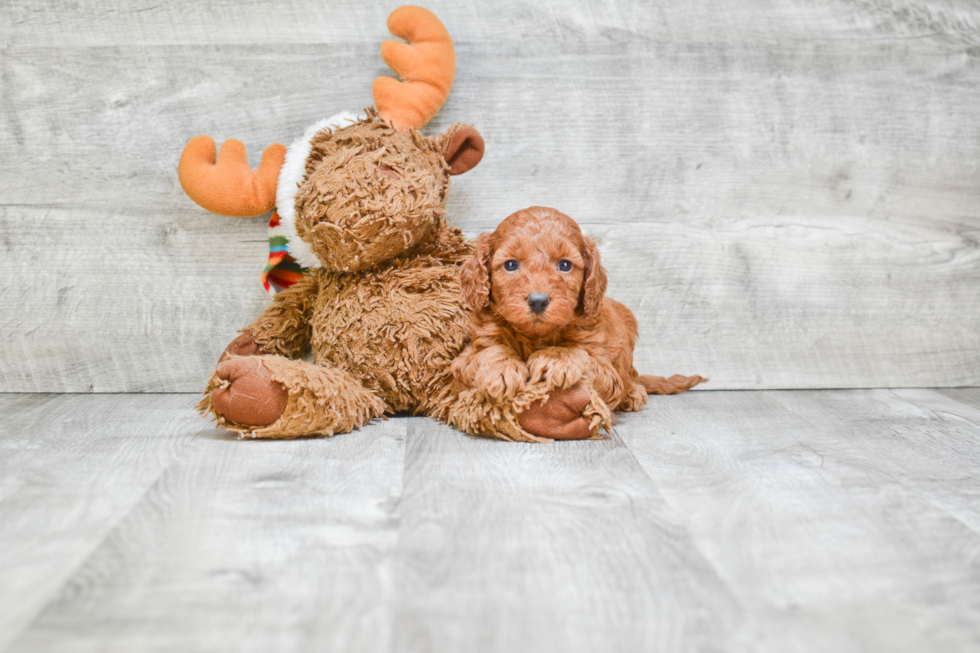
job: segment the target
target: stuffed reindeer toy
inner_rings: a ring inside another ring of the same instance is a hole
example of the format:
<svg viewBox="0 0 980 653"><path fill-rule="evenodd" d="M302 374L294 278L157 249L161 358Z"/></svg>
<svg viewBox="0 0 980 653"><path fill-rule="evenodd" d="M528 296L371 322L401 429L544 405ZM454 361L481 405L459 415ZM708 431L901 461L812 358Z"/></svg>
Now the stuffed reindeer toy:
<svg viewBox="0 0 980 653"><path fill-rule="evenodd" d="M358 115L343 113L316 123L288 148L275 143L266 149L257 170L250 169L242 143L226 140L217 156L214 141L203 135L189 141L180 160L179 177L185 192L204 209L227 216L257 216L275 209L270 226L270 261L262 277L267 289L277 290L270 307L224 350L198 409L245 438L287 438L348 432L379 416L400 412L445 418L452 398L450 364L468 341L468 318L459 296L459 266L472 255L472 246L446 219L445 205L451 177L469 171L483 158L484 140L472 126L456 124L443 134L428 138L419 132L444 103L455 75L455 49L447 30L431 12L408 5L392 12L387 23L392 33L408 42L386 41L381 56L405 82L382 76L373 85L375 106ZM311 348L313 363L300 359Z"/></svg>

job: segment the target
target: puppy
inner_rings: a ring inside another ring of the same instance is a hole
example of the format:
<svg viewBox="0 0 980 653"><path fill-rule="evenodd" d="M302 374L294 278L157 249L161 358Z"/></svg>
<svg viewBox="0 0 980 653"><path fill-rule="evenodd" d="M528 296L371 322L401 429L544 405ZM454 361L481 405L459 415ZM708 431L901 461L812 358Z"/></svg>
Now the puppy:
<svg viewBox="0 0 980 653"><path fill-rule="evenodd" d="M471 343L451 365L457 389L476 388L498 403L512 401L527 385L544 383L552 396L543 407L539 404L519 416L522 428L539 437L571 439L595 436L596 429L578 415L595 391L610 410L638 411L647 401L647 393L672 394L685 391L707 379L675 375L671 378L640 376L633 366L633 352L638 336L637 321L629 309L604 295L608 281L594 240L584 236L574 220L552 208L532 207L509 215L492 234L479 235L474 256L460 270L461 301L471 310Z"/></svg>

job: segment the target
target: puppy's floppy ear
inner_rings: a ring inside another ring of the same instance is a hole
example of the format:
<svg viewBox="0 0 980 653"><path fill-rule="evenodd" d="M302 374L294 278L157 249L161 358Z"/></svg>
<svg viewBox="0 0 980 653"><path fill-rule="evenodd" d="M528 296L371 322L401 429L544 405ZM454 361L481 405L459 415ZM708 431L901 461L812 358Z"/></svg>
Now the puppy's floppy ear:
<svg viewBox="0 0 980 653"><path fill-rule="evenodd" d="M584 314L589 317L594 317L598 315L601 309L602 302L607 286L607 277L605 269L602 267L599 253L594 238L584 236L582 252L585 263L585 269L580 304Z"/></svg>
<svg viewBox="0 0 980 653"><path fill-rule="evenodd" d="M477 239L475 251L473 257L460 268L460 296L465 306L472 310L477 311L489 306L491 289L490 266L492 255L490 240L490 234L481 234Z"/></svg>

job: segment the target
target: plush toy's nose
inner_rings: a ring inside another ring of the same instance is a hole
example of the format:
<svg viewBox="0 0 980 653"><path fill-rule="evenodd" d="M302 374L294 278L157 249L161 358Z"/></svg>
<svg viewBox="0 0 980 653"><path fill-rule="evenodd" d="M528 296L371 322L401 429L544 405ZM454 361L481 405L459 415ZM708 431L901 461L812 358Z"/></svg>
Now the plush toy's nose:
<svg viewBox="0 0 980 653"><path fill-rule="evenodd" d="M538 314L542 313L550 303L550 299L549 295L542 293L531 293L527 298L527 303L533 313Z"/></svg>

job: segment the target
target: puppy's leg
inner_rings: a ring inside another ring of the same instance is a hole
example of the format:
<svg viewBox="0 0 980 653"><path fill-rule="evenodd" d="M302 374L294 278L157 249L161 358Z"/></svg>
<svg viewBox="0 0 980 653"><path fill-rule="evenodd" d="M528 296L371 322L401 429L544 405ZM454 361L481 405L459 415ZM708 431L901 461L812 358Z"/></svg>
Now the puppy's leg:
<svg viewBox="0 0 980 653"><path fill-rule="evenodd" d="M494 345L480 350L473 349L465 351L453 362L451 368L455 378L460 385L477 389L499 403L513 399L524 388L529 376L528 366L511 348L504 345Z"/></svg>
<svg viewBox="0 0 980 653"><path fill-rule="evenodd" d="M586 375L592 385L610 408L619 409L631 395L630 390L633 386L628 376L624 377L620 370L614 363L604 356L594 356L590 355L588 361L588 368Z"/></svg>
<svg viewBox="0 0 980 653"><path fill-rule="evenodd" d="M629 412L639 412L648 401L646 389L643 386L636 383L629 383L628 387L629 391L622 399L616 407L617 410L621 410Z"/></svg>
<svg viewBox="0 0 980 653"><path fill-rule="evenodd" d="M556 347L547 347L536 351L529 356L527 364L530 372L530 383L543 383L550 389L562 389L569 388L581 381L589 365L589 354L580 348Z"/></svg>

